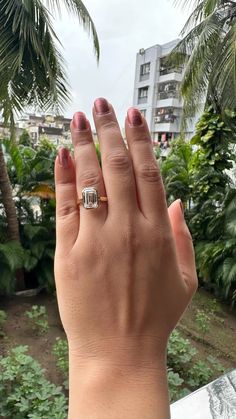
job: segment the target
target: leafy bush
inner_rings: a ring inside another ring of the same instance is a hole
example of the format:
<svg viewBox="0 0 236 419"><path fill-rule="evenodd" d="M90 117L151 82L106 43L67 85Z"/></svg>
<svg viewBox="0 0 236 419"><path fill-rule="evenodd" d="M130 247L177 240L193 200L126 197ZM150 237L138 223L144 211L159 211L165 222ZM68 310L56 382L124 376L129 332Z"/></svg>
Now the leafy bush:
<svg viewBox="0 0 236 419"><path fill-rule="evenodd" d="M167 354L168 376L170 396L172 401L178 400L193 391L198 389L199 387L208 383L216 377L219 372L224 372L224 369L218 361L214 357L209 357L205 360L198 359L198 351L190 344L189 340L182 337L179 331L174 330L171 335L169 340Z"/></svg>
<svg viewBox="0 0 236 419"><path fill-rule="evenodd" d="M24 259L24 251L21 245L16 241L12 241L5 243L0 243L0 294L10 294L14 291L15 281L15 274L17 270L23 267Z"/></svg>
<svg viewBox="0 0 236 419"><path fill-rule="evenodd" d="M0 416L8 419L24 419L28 418L33 419L67 419L67 400L62 391L61 387L57 387L46 379L44 375L45 371L41 368L40 364L27 354L28 346L20 346L12 349L6 357L0 357Z"/></svg>
<svg viewBox="0 0 236 419"><path fill-rule="evenodd" d="M208 314L203 310L199 310L198 308L195 318L196 324L198 329L203 335L204 336L210 329L210 318Z"/></svg>
<svg viewBox="0 0 236 419"><path fill-rule="evenodd" d="M7 319L7 315L5 311L4 310L0 310L0 336L4 336L5 335L4 331L3 327L4 329L4 325Z"/></svg>
<svg viewBox="0 0 236 419"><path fill-rule="evenodd" d="M43 306L33 305L31 309L31 310L25 312L25 314L28 318L33 329L35 331L40 334L43 334L49 331L48 319L45 306Z"/></svg>
<svg viewBox="0 0 236 419"><path fill-rule="evenodd" d="M65 380L63 384L67 390L69 388L68 379L69 371L68 350L68 344L66 339L62 339L58 337L57 336L56 341L57 342L53 345L53 349L52 352L56 359L56 364L58 368L62 374Z"/></svg>

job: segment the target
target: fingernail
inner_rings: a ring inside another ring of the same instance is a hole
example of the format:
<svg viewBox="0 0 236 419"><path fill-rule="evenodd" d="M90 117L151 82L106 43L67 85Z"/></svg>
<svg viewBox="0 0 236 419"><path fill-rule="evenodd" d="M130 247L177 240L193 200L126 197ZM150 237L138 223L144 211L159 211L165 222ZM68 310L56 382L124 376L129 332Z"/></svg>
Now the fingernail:
<svg viewBox="0 0 236 419"><path fill-rule="evenodd" d="M64 168L65 169L67 169L69 166L69 156L70 158L69 150L65 148L60 148L58 152L59 162L60 166Z"/></svg>
<svg viewBox="0 0 236 419"><path fill-rule="evenodd" d="M85 114L81 112L78 112L74 114L73 120L73 124L76 130L77 129L78 131L82 131L87 129L88 127L87 120Z"/></svg>
<svg viewBox="0 0 236 419"><path fill-rule="evenodd" d="M129 124L133 126L139 126L143 124L142 116L139 110L135 108L131 108L130 110L129 108L127 115Z"/></svg>
<svg viewBox="0 0 236 419"><path fill-rule="evenodd" d="M183 215L184 217L185 213L184 206L181 200L179 200L179 204Z"/></svg>
<svg viewBox="0 0 236 419"><path fill-rule="evenodd" d="M108 103L106 99L102 98L98 98L94 103L95 110L97 114L105 114L109 112L110 112L110 108Z"/></svg>

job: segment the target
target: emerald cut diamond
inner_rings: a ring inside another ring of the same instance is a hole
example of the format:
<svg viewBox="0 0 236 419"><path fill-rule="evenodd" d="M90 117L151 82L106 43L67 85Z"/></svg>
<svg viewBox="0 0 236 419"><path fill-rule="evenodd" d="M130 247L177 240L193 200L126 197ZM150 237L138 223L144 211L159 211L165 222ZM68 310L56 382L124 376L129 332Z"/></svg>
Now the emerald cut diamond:
<svg viewBox="0 0 236 419"><path fill-rule="evenodd" d="M92 187L87 187L89 188L84 188L82 192L83 204L84 208L89 209L93 209L98 208L99 201L98 194L97 190L96 189Z"/></svg>

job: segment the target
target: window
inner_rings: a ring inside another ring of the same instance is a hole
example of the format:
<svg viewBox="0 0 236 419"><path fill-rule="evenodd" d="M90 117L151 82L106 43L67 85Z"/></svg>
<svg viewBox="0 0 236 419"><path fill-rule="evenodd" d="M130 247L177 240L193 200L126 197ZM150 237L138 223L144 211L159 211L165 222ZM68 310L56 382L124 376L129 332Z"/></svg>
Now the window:
<svg viewBox="0 0 236 419"><path fill-rule="evenodd" d="M140 111L143 116L146 117L146 111L148 110L144 109L141 109Z"/></svg>
<svg viewBox="0 0 236 419"><path fill-rule="evenodd" d="M140 75L143 76L141 75L146 75L150 73L150 62L148 63L144 63L146 64L141 65L140 70Z"/></svg>
<svg viewBox="0 0 236 419"><path fill-rule="evenodd" d="M148 87L142 87L144 88L139 88L138 91L138 103L146 103L148 98Z"/></svg>
<svg viewBox="0 0 236 419"><path fill-rule="evenodd" d="M140 66L140 81L147 80L149 78L150 72L150 62L143 64Z"/></svg>

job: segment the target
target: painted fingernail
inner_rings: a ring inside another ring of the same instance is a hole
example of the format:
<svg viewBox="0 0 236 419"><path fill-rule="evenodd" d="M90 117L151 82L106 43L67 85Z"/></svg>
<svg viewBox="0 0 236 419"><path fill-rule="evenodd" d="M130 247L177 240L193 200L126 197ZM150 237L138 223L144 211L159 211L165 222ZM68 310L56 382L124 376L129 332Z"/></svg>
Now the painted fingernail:
<svg viewBox="0 0 236 419"><path fill-rule="evenodd" d="M135 108L131 108L130 110L129 108L127 115L129 124L132 126L139 126L143 124L142 116L139 110Z"/></svg>
<svg viewBox="0 0 236 419"><path fill-rule="evenodd" d="M179 204L183 215L184 217L185 213L184 206L181 200L179 200Z"/></svg>
<svg viewBox="0 0 236 419"><path fill-rule="evenodd" d="M70 158L69 150L65 148L60 148L58 152L59 162L60 166L64 168L65 169L67 169L69 166L69 156Z"/></svg>
<svg viewBox="0 0 236 419"><path fill-rule="evenodd" d="M82 131L87 129L88 127L87 120L85 114L81 112L78 112L74 114L73 120L73 124L76 130L77 129L78 131Z"/></svg>
<svg viewBox="0 0 236 419"><path fill-rule="evenodd" d="M94 105L96 113L101 115L110 112L110 108L108 103L106 99L102 98L98 98L94 103Z"/></svg>

